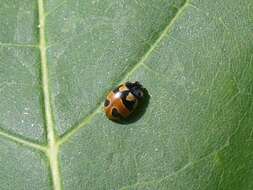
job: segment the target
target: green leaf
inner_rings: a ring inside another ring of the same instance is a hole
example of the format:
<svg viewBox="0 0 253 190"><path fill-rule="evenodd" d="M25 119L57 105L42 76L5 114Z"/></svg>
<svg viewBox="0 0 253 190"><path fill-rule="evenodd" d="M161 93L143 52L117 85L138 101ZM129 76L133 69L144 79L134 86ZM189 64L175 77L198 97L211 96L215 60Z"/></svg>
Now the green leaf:
<svg viewBox="0 0 253 190"><path fill-rule="evenodd" d="M130 1L96 0L21 0L0 0L0 163L0 189L9 190L81 190L85 189L94 190L182 190L210 189L215 190L253 190L253 117L253 4L252 0L134 0ZM102 110L103 102L108 91L127 80L140 81L149 92L150 98L145 111L137 121L125 125L112 122L106 118Z"/></svg>

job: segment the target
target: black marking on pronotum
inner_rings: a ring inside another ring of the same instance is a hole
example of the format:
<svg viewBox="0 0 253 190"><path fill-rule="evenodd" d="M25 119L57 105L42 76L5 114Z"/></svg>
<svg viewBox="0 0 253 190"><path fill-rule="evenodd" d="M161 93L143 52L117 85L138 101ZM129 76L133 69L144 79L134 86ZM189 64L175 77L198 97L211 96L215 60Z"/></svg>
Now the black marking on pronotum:
<svg viewBox="0 0 253 190"><path fill-rule="evenodd" d="M136 102L136 100L132 101L129 101L126 99L128 95L130 92L131 91L125 91L123 92L122 93L122 99L123 103L127 108L130 112L131 111L134 109L134 106Z"/></svg>
<svg viewBox="0 0 253 190"><path fill-rule="evenodd" d="M107 98L104 103L104 106L107 107L110 103L110 102Z"/></svg>
<svg viewBox="0 0 253 190"><path fill-rule="evenodd" d="M139 99L143 98L143 93L141 89L135 89L130 92L135 96L135 97Z"/></svg>
<svg viewBox="0 0 253 190"><path fill-rule="evenodd" d="M128 82L125 83L125 84L129 90L130 89L133 88L135 86L134 83Z"/></svg>
<svg viewBox="0 0 253 190"><path fill-rule="evenodd" d="M122 117L116 108L113 108L112 111L112 116L117 118L121 118Z"/></svg>
<svg viewBox="0 0 253 190"><path fill-rule="evenodd" d="M133 83L129 82L126 82L126 85L127 87L133 95L137 98L141 99L143 97L143 93L142 92L143 88L141 84L137 81Z"/></svg>

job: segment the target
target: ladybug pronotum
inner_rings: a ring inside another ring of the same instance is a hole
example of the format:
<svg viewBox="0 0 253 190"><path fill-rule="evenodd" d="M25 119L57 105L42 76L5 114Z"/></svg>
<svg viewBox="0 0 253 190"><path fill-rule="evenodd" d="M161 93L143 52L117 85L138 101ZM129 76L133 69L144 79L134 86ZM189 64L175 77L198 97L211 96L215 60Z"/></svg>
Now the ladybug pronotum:
<svg viewBox="0 0 253 190"><path fill-rule="evenodd" d="M144 89L140 83L136 81L137 82L131 83L133 82L127 82L118 86L117 88L112 91L108 94L104 103L104 110L107 117L111 120L118 121L127 119L133 112L136 108L137 107L140 100L143 99L144 93Z"/></svg>

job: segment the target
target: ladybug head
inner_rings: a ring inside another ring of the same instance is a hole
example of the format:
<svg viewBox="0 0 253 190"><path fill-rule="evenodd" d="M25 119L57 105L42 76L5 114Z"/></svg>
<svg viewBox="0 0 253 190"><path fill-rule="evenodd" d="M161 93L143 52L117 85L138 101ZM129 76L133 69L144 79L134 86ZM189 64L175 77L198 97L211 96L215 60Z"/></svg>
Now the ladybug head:
<svg viewBox="0 0 253 190"><path fill-rule="evenodd" d="M144 94L144 90L142 85L137 81L133 82L135 83L129 82L127 82L126 85L129 89L132 94L137 98L139 99L143 98Z"/></svg>

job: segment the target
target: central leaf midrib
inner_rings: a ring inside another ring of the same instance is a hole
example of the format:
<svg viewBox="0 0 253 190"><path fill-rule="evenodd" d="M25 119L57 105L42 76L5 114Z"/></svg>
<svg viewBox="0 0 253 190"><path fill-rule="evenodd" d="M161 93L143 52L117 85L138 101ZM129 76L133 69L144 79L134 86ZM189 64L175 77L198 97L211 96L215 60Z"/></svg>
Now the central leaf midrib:
<svg viewBox="0 0 253 190"><path fill-rule="evenodd" d="M61 190L61 183L59 170L58 155L58 146L56 141L56 137L53 119L53 113L51 105L50 91L49 86L49 78L47 60L47 54L45 30L45 17L44 4L43 0L38 0L39 28L39 44L41 63L41 76L42 86L44 109L44 114L46 127L47 137L47 149L46 154L49 160L49 162L51 174L53 185L54 190Z"/></svg>

